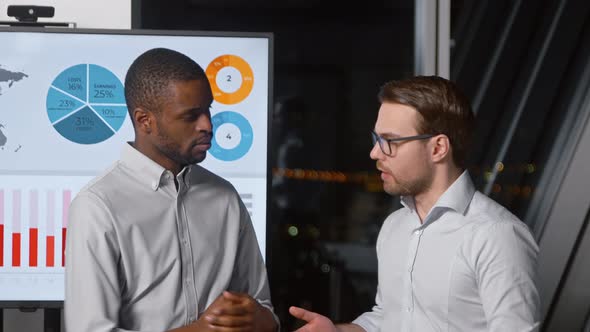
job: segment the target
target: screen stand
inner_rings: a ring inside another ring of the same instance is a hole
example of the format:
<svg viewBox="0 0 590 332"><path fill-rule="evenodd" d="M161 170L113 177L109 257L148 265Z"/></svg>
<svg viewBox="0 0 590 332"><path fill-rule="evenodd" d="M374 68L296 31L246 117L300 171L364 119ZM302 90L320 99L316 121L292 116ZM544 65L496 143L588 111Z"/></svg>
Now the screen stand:
<svg viewBox="0 0 590 332"><path fill-rule="evenodd" d="M44 308L44 332L61 332L61 308Z"/></svg>

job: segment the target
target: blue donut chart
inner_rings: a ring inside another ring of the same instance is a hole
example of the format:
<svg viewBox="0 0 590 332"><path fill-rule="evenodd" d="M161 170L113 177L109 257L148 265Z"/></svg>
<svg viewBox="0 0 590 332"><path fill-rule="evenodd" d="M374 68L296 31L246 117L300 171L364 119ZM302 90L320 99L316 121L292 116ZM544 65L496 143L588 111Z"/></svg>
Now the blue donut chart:
<svg viewBox="0 0 590 332"><path fill-rule="evenodd" d="M245 156L252 146L253 140L253 130L248 120L240 114L232 111L224 111L214 115L211 120L213 127L213 137L210 150L211 155L217 159L224 161L235 161ZM230 124L236 127L239 131L239 137L229 135L225 135L223 139L232 140L239 139L239 143L235 146L231 148L225 148L217 141L218 131L222 129L224 124Z"/></svg>

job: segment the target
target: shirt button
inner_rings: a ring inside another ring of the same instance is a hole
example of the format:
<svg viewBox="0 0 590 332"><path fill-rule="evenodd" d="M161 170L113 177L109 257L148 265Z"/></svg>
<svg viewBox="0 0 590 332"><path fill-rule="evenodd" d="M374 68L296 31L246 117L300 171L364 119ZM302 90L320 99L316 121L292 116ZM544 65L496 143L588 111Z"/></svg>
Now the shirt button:
<svg viewBox="0 0 590 332"><path fill-rule="evenodd" d="M407 312L411 312L412 311L411 307L408 307L406 308Z"/></svg>

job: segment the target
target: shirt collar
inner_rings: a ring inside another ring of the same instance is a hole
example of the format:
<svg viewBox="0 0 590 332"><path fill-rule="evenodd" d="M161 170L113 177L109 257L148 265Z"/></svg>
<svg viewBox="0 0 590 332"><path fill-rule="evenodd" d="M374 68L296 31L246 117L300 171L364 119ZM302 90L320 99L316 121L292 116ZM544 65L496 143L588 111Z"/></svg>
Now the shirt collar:
<svg viewBox="0 0 590 332"><path fill-rule="evenodd" d="M476 190L474 185L466 169L439 198L430 211L424 221L425 224L430 222L433 214L432 212L450 209L460 214L464 215ZM401 196L401 204L415 212L415 205L413 196Z"/></svg>
<svg viewBox="0 0 590 332"><path fill-rule="evenodd" d="M159 187L168 181L173 181L173 174L157 163L133 147L133 142L127 142L123 149L121 157L121 162L135 174L139 180L149 186L152 190L157 191ZM191 164L180 171L179 178L189 179L192 168Z"/></svg>
<svg viewBox="0 0 590 332"><path fill-rule="evenodd" d="M466 169L443 194L438 200L434 207L445 207L451 209L460 214L464 215L476 190L474 185Z"/></svg>

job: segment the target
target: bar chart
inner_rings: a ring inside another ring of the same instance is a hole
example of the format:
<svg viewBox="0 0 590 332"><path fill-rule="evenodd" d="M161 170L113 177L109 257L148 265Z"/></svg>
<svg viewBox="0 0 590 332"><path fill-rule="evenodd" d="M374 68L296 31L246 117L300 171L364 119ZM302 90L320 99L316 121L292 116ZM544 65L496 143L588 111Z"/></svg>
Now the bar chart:
<svg viewBox="0 0 590 332"><path fill-rule="evenodd" d="M0 301L62 301L64 296L64 275L66 260L65 251L67 234L69 207L76 194L91 180L91 176L70 177L62 176L28 176L28 184L0 174ZM254 188L263 188L259 179L250 179L227 177L237 190L252 219L261 250L265 253L265 205L266 197L264 189L250 190Z"/></svg>
<svg viewBox="0 0 590 332"><path fill-rule="evenodd" d="M0 267L20 267L24 269L39 268L63 268L65 264L65 247L68 209L72 196L72 190L33 190L25 191L16 189L12 190L0 189ZM41 215L45 216L45 220L39 220Z"/></svg>

